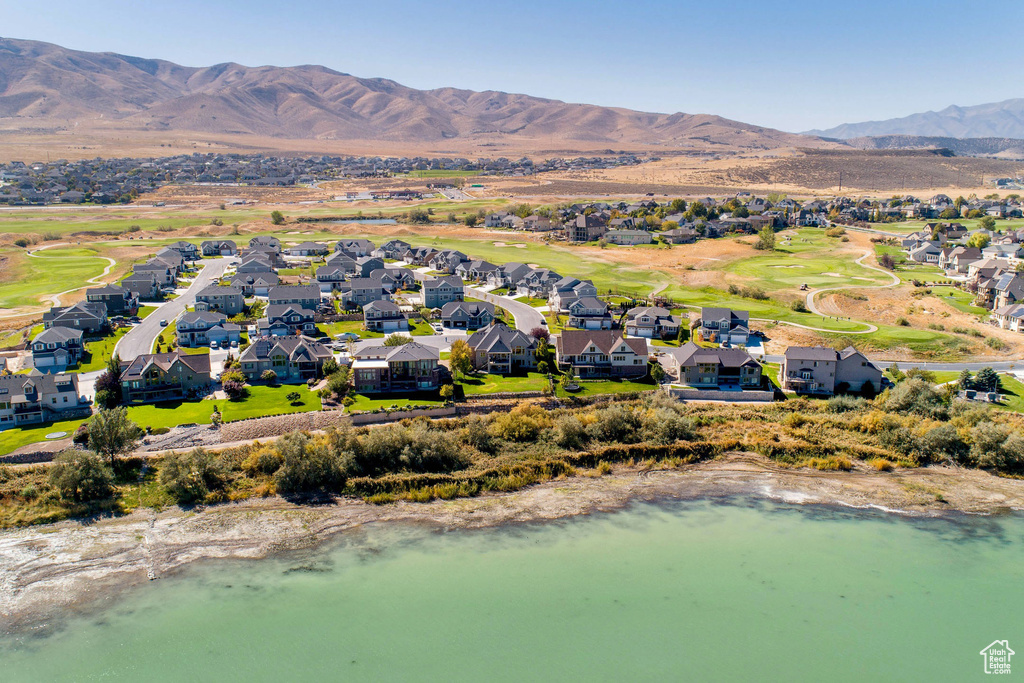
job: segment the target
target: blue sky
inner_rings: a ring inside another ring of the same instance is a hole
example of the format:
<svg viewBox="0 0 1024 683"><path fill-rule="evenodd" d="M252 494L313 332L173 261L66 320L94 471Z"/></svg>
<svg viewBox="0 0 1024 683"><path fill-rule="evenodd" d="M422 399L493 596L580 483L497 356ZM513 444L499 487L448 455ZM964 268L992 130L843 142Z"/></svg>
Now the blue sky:
<svg viewBox="0 0 1024 683"><path fill-rule="evenodd" d="M0 2L0 36L48 41L76 49L161 58L194 67L229 61L250 65L320 64L358 76L390 78L414 88L454 87L522 92L543 97L660 112L711 113L751 123L795 131L866 120L889 118L956 104L967 105L1024 97L1019 74L1019 41L1000 27L1020 27L1024 21L1024 2L1014 0L961 2L880 0L755 2L748 0L676 1L544 0L409 1L405 0L273 2L249 0L147 2L50 0L45 4Z"/></svg>

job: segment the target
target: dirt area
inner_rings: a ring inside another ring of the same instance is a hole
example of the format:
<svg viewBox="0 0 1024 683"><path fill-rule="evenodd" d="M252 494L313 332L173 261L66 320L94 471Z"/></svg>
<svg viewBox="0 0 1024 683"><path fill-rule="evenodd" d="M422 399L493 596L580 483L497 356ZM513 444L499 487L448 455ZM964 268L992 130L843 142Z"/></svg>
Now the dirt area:
<svg viewBox="0 0 1024 683"><path fill-rule="evenodd" d="M300 505L275 497L183 511L176 507L159 512L144 509L126 516L7 531L0 534L0 613L9 630L55 628L57 619L94 606L133 585L173 574L193 562L218 558L259 558L283 552L311 552L333 535L373 522L415 522L445 529L476 528L550 520L622 508L631 502L758 495L790 503L870 507L926 516L958 510L983 514L1024 508L1024 481L996 477L980 471L935 467L880 473L865 468L846 473L785 469L758 455L735 453L706 463L672 470L642 471L624 466L605 477L581 476L553 481L513 493L484 495L475 498L378 506L347 498L320 505Z"/></svg>

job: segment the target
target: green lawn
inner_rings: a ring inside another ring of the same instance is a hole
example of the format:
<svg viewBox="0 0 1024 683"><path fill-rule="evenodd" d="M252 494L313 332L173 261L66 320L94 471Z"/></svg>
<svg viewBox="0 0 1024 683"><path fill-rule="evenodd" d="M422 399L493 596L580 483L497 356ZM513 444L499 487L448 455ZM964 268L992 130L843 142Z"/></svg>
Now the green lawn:
<svg viewBox="0 0 1024 683"><path fill-rule="evenodd" d="M101 338L85 342L85 352L77 370L81 372L89 372L104 369L113 353L117 343L131 328L122 326L112 333Z"/></svg>
<svg viewBox="0 0 1024 683"><path fill-rule="evenodd" d="M158 307L152 306L142 306L138 308L137 314L140 319L144 319L158 309Z"/></svg>
<svg viewBox="0 0 1024 683"><path fill-rule="evenodd" d="M49 424L15 428L0 431L0 455L9 453L22 446L33 443L44 441L46 434L58 432L66 432L70 437L78 427L85 420L79 419L57 422Z"/></svg>
<svg viewBox="0 0 1024 683"><path fill-rule="evenodd" d="M362 339L381 338L385 336L382 332L363 330L363 320L354 320L329 323L321 323L317 327L321 332L332 338L336 338L339 334L352 333L358 334Z"/></svg>
<svg viewBox="0 0 1024 683"><path fill-rule="evenodd" d="M141 427L172 427L186 423L208 424L215 405L220 409L224 422L229 422L254 417L321 410L320 397L303 385L283 385L274 387L258 385L248 387L249 394L246 398L235 401L227 400L177 401L128 407L129 417ZM294 391L303 396L297 404L293 405L284 397Z"/></svg>
<svg viewBox="0 0 1024 683"><path fill-rule="evenodd" d="M0 249L0 257L6 257L0 277L0 308L37 307L48 302L47 296L58 292L86 286L89 279L101 275L108 264L106 260L99 257L96 250L81 248L56 248L38 252L38 257L28 256L23 249ZM59 278L54 276L59 272Z"/></svg>
<svg viewBox="0 0 1024 683"><path fill-rule="evenodd" d="M499 393L539 392L549 385L545 374L531 372L524 376L506 376L491 374L476 375L459 381L465 395L477 395Z"/></svg>
<svg viewBox="0 0 1024 683"><path fill-rule="evenodd" d="M25 341L30 341L44 329L43 324L37 324L30 328L27 335L23 335L22 331L16 331L8 333L0 333L0 349L5 349L19 345Z"/></svg>
<svg viewBox="0 0 1024 683"><path fill-rule="evenodd" d="M972 305L975 297L971 293L952 287L936 286L931 288L932 294L951 306L960 311L968 314L986 316L990 313L987 309Z"/></svg>
<svg viewBox="0 0 1024 683"><path fill-rule="evenodd" d="M579 396L586 396L635 392L655 390L658 386L652 380L646 378L640 381L624 380L584 380L579 382L581 389L576 392L566 392L556 385L556 393L558 397Z"/></svg>
<svg viewBox="0 0 1024 683"><path fill-rule="evenodd" d="M1015 412L1024 413L1024 383L1009 375L1004 374L1000 375L1002 390L1006 401L1000 405L1002 409Z"/></svg>
<svg viewBox="0 0 1024 683"><path fill-rule="evenodd" d="M377 398L355 393L350 394L355 401L352 405L346 408L346 412L368 412L383 408L406 408L413 406L442 407L443 403L436 392L414 394L407 397L399 398L391 397Z"/></svg>
<svg viewBox="0 0 1024 683"><path fill-rule="evenodd" d="M516 300L522 303L524 303L534 308L548 305L548 300L546 299L530 297L517 297Z"/></svg>
<svg viewBox="0 0 1024 683"><path fill-rule="evenodd" d="M895 223L882 223L872 224L871 228L894 233L907 233L916 232L924 228L926 224L937 222L953 222L962 224L969 230L977 229L980 219L969 219L960 218L949 220L945 219L911 220L902 221ZM995 219L995 230L1004 232L1009 229L1018 229L1024 226L1024 219Z"/></svg>

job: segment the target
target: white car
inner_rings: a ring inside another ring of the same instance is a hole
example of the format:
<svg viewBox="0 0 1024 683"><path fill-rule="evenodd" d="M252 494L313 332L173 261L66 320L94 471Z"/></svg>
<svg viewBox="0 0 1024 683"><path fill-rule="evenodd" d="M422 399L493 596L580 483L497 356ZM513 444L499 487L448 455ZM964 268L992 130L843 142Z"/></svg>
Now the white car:
<svg viewBox="0 0 1024 683"><path fill-rule="evenodd" d="M218 349L219 345L217 341L215 340L211 340L209 345L210 349Z"/></svg>

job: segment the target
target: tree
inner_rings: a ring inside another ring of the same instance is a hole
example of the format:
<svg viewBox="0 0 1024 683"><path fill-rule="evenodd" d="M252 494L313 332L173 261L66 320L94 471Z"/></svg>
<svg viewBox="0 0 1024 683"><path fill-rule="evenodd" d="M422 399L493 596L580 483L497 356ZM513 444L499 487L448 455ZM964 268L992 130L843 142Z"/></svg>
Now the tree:
<svg viewBox="0 0 1024 683"><path fill-rule="evenodd" d="M101 410L89 420L89 448L100 455L109 457L112 465L116 456L127 453L133 450L141 437L141 429L128 418L126 409L122 407Z"/></svg>
<svg viewBox="0 0 1024 683"><path fill-rule="evenodd" d="M601 237L598 241L598 246L602 249L606 249L608 244L607 240L603 237Z"/></svg>
<svg viewBox="0 0 1024 683"><path fill-rule="evenodd" d="M58 492L61 498L67 501L83 502L106 498L112 493L113 473L110 467L93 451L66 450L56 456L48 474L49 482Z"/></svg>
<svg viewBox="0 0 1024 683"><path fill-rule="evenodd" d="M468 227L476 227L478 220L477 216L472 214L468 214L464 219L464 224Z"/></svg>
<svg viewBox="0 0 1024 683"><path fill-rule="evenodd" d="M160 483L167 488L170 494L180 503L188 503L203 499L212 490L222 487L224 482L224 472L218 460L204 449L199 448L187 453L172 453L164 458L158 478Z"/></svg>
<svg viewBox="0 0 1024 683"><path fill-rule="evenodd" d="M749 217L750 213L748 209L744 206L739 206L732 212L732 216L738 218L744 218Z"/></svg>
<svg viewBox="0 0 1024 683"><path fill-rule="evenodd" d="M994 217L989 216L985 216L979 219L978 228L986 230L994 230L996 223Z"/></svg>
<svg viewBox="0 0 1024 683"><path fill-rule="evenodd" d="M404 345L414 341L411 336L398 333L394 333L387 336L384 340L383 345L386 347L395 347Z"/></svg>
<svg viewBox="0 0 1024 683"><path fill-rule="evenodd" d="M550 339L550 332L548 328L542 326L538 326L530 330L529 334L540 342L540 340L547 341Z"/></svg>
<svg viewBox="0 0 1024 683"><path fill-rule="evenodd" d="M985 367L978 371L974 379L974 388L980 391L989 392L996 392L1000 390L1001 385L1001 381L997 373L990 367Z"/></svg>
<svg viewBox="0 0 1024 683"><path fill-rule="evenodd" d="M295 405L301 403L302 397L300 393L296 391L292 391L287 394L286 397L290 404Z"/></svg>
<svg viewBox="0 0 1024 683"><path fill-rule="evenodd" d="M965 391L973 388L974 384L971 372L966 368L959 374L958 383L959 389Z"/></svg>
<svg viewBox="0 0 1024 683"><path fill-rule="evenodd" d="M450 350L449 362L450 368L458 375L465 376L471 373L473 369L473 351L466 341L461 338L452 343Z"/></svg>
<svg viewBox="0 0 1024 683"><path fill-rule="evenodd" d="M323 376L328 377L332 375L339 370L339 366L336 360L332 357L324 361L322 368L322 372Z"/></svg>
<svg viewBox="0 0 1024 683"><path fill-rule="evenodd" d="M440 387L440 395L441 399L447 403L452 401L454 394L454 384L445 384Z"/></svg>
<svg viewBox="0 0 1024 683"><path fill-rule="evenodd" d="M775 251L776 236L773 227L765 225L759 232L757 240L754 245L754 249L769 251Z"/></svg>
<svg viewBox="0 0 1024 683"><path fill-rule="evenodd" d="M894 258L889 254L882 254L878 259L879 265L884 268L890 270L895 270L896 264Z"/></svg>
<svg viewBox="0 0 1024 683"><path fill-rule="evenodd" d="M985 233L977 232L969 237L967 244L968 247L983 249L989 246L991 239L989 235Z"/></svg>
<svg viewBox="0 0 1024 683"><path fill-rule="evenodd" d="M569 367L562 376L559 381L559 385L563 390L567 390L567 388L575 382L575 375L573 367L570 365Z"/></svg>
<svg viewBox="0 0 1024 683"><path fill-rule="evenodd" d="M678 222L670 220L664 221L661 225L661 229L664 231L676 230L679 226Z"/></svg>
<svg viewBox="0 0 1024 683"><path fill-rule="evenodd" d="M271 369L267 369L261 374L260 379L264 382L271 385L275 384L278 378L277 373Z"/></svg>
<svg viewBox="0 0 1024 683"><path fill-rule="evenodd" d="M959 217L960 213L958 209L951 207L945 209L940 213L939 217L947 220Z"/></svg>
<svg viewBox="0 0 1024 683"><path fill-rule="evenodd" d="M657 362L652 362L650 369L650 376L656 383L660 384L666 375L665 371L661 364Z"/></svg>
<svg viewBox="0 0 1024 683"><path fill-rule="evenodd" d="M277 210L273 210L271 214L271 221L273 225L281 225L285 223L285 218L281 211Z"/></svg>

